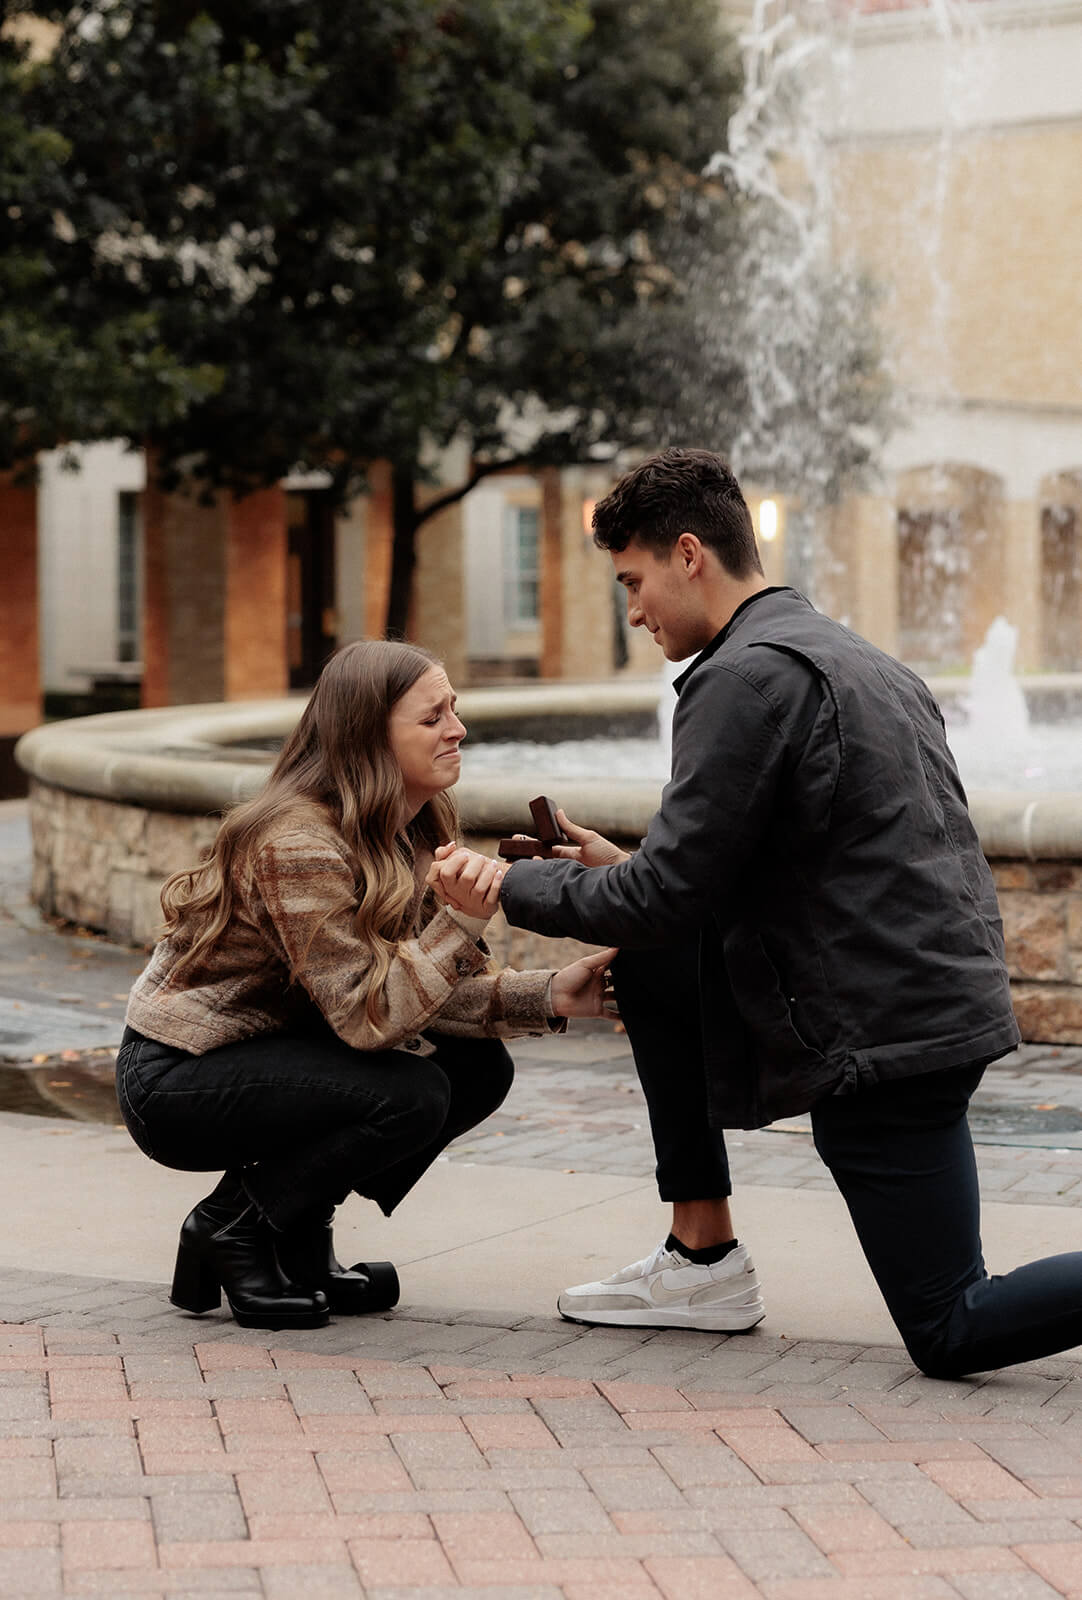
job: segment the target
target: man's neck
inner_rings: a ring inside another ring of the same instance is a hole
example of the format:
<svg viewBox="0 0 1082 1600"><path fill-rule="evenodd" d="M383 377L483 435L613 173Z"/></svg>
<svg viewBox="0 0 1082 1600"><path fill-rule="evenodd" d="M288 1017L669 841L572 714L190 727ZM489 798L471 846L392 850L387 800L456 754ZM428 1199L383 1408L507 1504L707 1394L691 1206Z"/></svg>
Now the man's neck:
<svg viewBox="0 0 1082 1600"><path fill-rule="evenodd" d="M712 637L723 630L728 624L739 607L746 601L769 587L764 576L757 573L745 578L735 579L726 574L719 580L715 602L711 607L711 622L715 624Z"/></svg>

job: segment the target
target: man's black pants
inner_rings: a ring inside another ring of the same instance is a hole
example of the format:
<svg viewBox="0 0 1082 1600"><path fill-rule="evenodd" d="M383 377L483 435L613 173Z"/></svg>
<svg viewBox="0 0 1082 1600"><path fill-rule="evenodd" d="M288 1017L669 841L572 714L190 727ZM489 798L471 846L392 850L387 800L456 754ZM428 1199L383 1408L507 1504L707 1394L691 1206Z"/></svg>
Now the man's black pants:
<svg viewBox="0 0 1082 1600"><path fill-rule="evenodd" d="M820 1101L810 1110L815 1144L847 1204L864 1253L912 1359L928 1375L949 1377L1035 1359L1082 1344L1082 1251L1046 1258L999 1277L987 1275L981 1247L977 1173L965 1111L985 1068L972 1066L918 1075ZM719 1198L732 1193L723 1132L710 1126L701 1039L696 950L692 947L622 953L613 966L617 997L648 1106L656 1153L659 1192L666 1201Z"/></svg>

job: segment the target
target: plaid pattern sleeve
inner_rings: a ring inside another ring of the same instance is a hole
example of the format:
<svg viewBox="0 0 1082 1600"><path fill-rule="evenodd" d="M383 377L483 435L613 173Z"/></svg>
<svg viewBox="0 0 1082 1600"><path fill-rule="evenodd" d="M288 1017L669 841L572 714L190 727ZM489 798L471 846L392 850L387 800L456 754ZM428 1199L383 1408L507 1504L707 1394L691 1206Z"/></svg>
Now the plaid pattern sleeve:
<svg viewBox="0 0 1082 1600"><path fill-rule="evenodd" d="M383 1012L377 1028L365 1015L372 977L372 953L354 932L353 915L356 888L351 868L333 836L321 830L299 828L266 837L252 861L253 912L266 918L265 936L279 945L287 967L306 990L336 1033L356 1049L392 1048L429 1027L474 1035L506 1035L545 1029L545 996L551 972L485 974L488 950L446 910L439 909L416 937L399 942L383 989Z"/></svg>

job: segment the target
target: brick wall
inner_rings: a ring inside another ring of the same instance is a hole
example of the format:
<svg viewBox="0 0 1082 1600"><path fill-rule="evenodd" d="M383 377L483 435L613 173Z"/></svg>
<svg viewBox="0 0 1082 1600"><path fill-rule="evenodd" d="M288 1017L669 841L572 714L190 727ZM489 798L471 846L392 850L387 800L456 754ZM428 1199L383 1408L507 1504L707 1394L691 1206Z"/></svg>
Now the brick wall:
<svg viewBox="0 0 1082 1600"><path fill-rule="evenodd" d="M286 597L287 541L285 491L277 485L229 503L226 551L224 637L224 699L239 699L283 694L289 689L286 650Z"/></svg>
<svg viewBox="0 0 1082 1600"><path fill-rule="evenodd" d="M852 252L887 291L881 314L898 361L898 384L926 394L942 384L960 394L1002 403L1077 406L1082 396L1082 325L1078 316L1078 262L1082 254L1082 208L1071 203L1082 166L1082 125L1067 122L1040 126L971 130L946 153L936 137L907 137L838 147L832 164L838 228Z"/></svg>
<svg viewBox="0 0 1082 1600"><path fill-rule="evenodd" d="M391 471L388 462L376 462L371 468L368 476L369 492L364 505L365 547L364 597L364 637L381 638L384 631L389 591L393 534Z"/></svg>
<svg viewBox="0 0 1082 1600"><path fill-rule="evenodd" d="M150 470L144 500L144 658L143 705L149 707L281 694L288 686L286 655L286 522L284 490L273 488L238 499L222 493L205 505L192 493L165 494L156 486Z"/></svg>
<svg viewBox="0 0 1082 1600"><path fill-rule="evenodd" d="M1082 1042L1082 863L1066 860L1031 861L996 861L992 863L1003 919L1015 1010L1025 1039Z"/></svg>
<svg viewBox="0 0 1082 1600"><path fill-rule="evenodd" d="M421 525L417 537L417 564L409 631L409 636L437 655L444 664L451 682L456 685L466 682L466 634L463 514L461 502L457 502ZM438 487L427 492L437 495Z"/></svg>
<svg viewBox="0 0 1082 1600"><path fill-rule="evenodd" d="M203 505L194 494L163 494L148 475L148 486L144 496L145 626L143 705L154 706L212 701L224 697L225 525L221 502Z"/></svg>
<svg viewBox="0 0 1082 1600"><path fill-rule="evenodd" d="M15 485L9 474L0 475L0 540L3 552L3 580L0 584L0 738L9 738L39 723L41 715L38 634L37 548L37 489Z"/></svg>

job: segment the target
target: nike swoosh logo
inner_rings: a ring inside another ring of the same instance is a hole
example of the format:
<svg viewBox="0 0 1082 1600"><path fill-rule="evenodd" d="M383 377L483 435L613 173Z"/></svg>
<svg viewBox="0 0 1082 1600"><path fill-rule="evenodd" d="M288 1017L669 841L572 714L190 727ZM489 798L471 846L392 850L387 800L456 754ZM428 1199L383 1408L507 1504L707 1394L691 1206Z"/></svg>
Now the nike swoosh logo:
<svg viewBox="0 0 1082 1600"><path fill-rule="evenodd" d="M708 1286L701 1274L684 1269L670 1269L662 1272L657 1280L651 1285L650 1296L655 1303L664 1304L679 1300L687 1300L689 1294ZM745 1274L741 1274L729 1279L717 1280L717 1288L727 1287L737 1291L740 1287L740 1278Z"/></svg>

